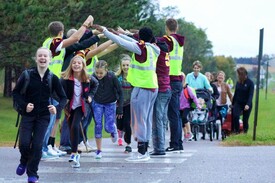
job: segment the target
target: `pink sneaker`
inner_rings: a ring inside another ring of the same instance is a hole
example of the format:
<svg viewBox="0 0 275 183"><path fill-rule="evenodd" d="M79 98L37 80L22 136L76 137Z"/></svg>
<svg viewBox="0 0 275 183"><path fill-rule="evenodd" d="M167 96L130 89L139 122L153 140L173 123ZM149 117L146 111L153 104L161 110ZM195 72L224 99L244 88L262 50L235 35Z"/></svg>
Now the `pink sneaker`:
<svg viewBox="0 0 275 183"><path fill-rule="evenodd" d="M123 141L122 138L119 138L118 141L118 145L121 146L123 145Z"/></svg>

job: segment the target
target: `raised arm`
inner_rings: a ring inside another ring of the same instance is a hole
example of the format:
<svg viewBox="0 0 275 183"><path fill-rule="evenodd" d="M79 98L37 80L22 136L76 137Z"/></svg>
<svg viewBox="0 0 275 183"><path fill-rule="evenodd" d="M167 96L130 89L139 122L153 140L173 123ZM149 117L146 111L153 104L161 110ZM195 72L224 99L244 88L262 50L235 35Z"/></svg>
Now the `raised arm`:
<svg viewBox="0 0 275 183"><path fill-rule="evenodd" d="M97 25L96 29L104 33L105 36L111 40L116 43L120 46L127 50L137 54L140 55L141 55L141 50L137 44L137 43L132 42L124 39L119 36L114 34L107 30L107 28Z"/></svg>
<svg viewBox="0 0 275 183"><path fill-rule="evenodd" d="M77 31L78 32L76 32L67 39L64 39L63 42L62 48L65 48L79 41L85 32L87 28L88 28L93 25L93 20L94 20L93 16L89 15L87 19L86 19L82 25Z"/></svg>

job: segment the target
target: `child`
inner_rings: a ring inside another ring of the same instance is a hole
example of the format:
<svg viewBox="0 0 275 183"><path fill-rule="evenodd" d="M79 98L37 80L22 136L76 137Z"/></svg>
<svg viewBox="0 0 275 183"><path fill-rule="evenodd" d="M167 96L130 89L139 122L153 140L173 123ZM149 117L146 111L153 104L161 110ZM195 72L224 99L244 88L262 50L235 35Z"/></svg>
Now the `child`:
<svg viewBox="0 0 275 183"><path fill-rule="evenodd" d="M124 140L127 144L125 148L125 152L128 153L132 152L131 143L131 128L130 121L131 123L130 108L130 103L131 93L133 88L130 83L126 80L128 74L128 70L130 65L131 58L129 55L123 54L123 55L121 59L119 70L115 73L122 87L123 97L124 101L123 102L123 114L122 118L118 118L121 116L117 116L117 126L119 131L118 132L119 139L118 140L118 145L122 146L122 139L124 133Z"/></svg>
<svg viewBox="0 0 275 183"><path fill-rule="evenodd" d="M57 95L60 98L59 105L55 106L49 103L50 93L49 81L47 80L49 72L48 67L52 57L50 50L46 48L39 48L36 53L36 59L37 67L30 70L29 74L30 76L30 80L26 90L25 96L21 95L20 92L24 84L25 79L23 75L21 75L13 91L13 95L14 99L19 105L23 110L22 118L19 131L19 147L21 155L20 162L16 170L16 174L22 176L27 169L28 181L29 183L33 183L38 182L39 177L37 173L40 160L41 159L42 145L43 140L50 121L50 114L56 114L56 108L62 109L66 102L66 96L57 76L55 75L52 76L52 89Z"/></svg>
<svg viewBox="0 0 275 183"><path fill-rule="evenodd" d="M180 112L182 119L182 123L184 134L184 139L189 140L191 140L193 135L192 136L191 130L190 123L187 118L188 118L189 113L193 110L192 103L194 102L197 107L198 108L200 109L201 107L196 96L195 90L187 85L185 82L185 75L186 74L182 73L183 78L182 83L183 85L183 89L181 93L180 100Z"/></svg>
<svg viewBox="0 0 275 183"><path fill-rule="evenodd" d="M98 89L95 95L94 99L92 103L94 113L95 127L95 137L96 141L97 149L95 153L95 159L102 159L102 134L103 114L104 116L104 127L106 132L111 134L112 142L115 143L118 137L117 130L115 123L116 113L120 119L123 115L123 98L122 91L121 87L117 78L113 72L108 71L107 66L107 62L103 60L99 60L95 66L95 73L92 75L98 80L99 84ZM116 101L119 104L117 112L116 109Z"/></svg>
<svg viewBox="0 0 275 183"><path fill-rule="evenodd" d="M87 108L89 104L85 105L86 102L91 103L93 97L97 89L97 82L95 78L89 76L86 70L86 66L84 58L78 55L76 55L71 61L69 67L65 71L61 73L62 80L61 80L64 90L66 91L67 99L69 99L66 109L66 115L69 126L70 132L70 137L72 152L69 161L74 169L80 167L80 156L77 150L79 139L80 123L83 117L87 115Z"/></svg>

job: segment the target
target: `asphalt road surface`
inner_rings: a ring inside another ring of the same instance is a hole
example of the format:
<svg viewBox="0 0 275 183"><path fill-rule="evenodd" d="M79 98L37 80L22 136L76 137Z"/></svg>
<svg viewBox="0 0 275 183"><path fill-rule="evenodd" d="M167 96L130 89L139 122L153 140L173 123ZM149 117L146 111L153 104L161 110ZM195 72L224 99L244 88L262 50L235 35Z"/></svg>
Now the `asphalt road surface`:
<svg viewBox="0 0 275 183"><path fill-rule="evenodd" d="M223 147L219 145L220 141L215 140L211 143L209 139L189 142L184 142L185 153L170 153L163 157L152 158L147 162L128 162L124 159L132 155L123 153L124 147L113 144L109 138L103 139L103 158L99 160L94 159L94 152L90 153L81 153L81 168L71 168L68 162L69 156L67 155L58 159L54 160L41 161L38 174L40 183L76 183L74 182L84 183L182 183L275 183L275 146L232 147ZM11 147L2 147L0 150L0 182L19 183L26 182L27 178L26 174L19 176L15 175L15 170L19 162L20 155L18 150ZM134 151L136 151L136 142L133 142ZM92 145L96 146L94 140Z"/></svg>

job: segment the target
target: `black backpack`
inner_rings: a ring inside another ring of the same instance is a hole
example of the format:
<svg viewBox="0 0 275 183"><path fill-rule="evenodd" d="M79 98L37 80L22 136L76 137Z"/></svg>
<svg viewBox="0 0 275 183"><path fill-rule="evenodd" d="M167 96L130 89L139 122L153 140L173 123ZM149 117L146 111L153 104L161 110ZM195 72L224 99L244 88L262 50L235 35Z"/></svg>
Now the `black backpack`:
<svg viewBox="0 0 275 183"><path fill-rule="evenodd" d="M20 94L24 96L25 98L26 91L30 81L30 73L34 70L32 69L26 69L28 70L24 70L20 77L24 77L24 83L23 87L20 91ZM13 97L13 107L18 113L15 127L19 127L18 126L20 119L20 115L22 115L23 114L25 109L22 109L14 99ZM47 79L48 80L48 84L50 89L51 103L53 103L52 100L52 81L53 73L51 72L49 72ZM14 147L15 149L18 140L19 134L19 128L18 128L15 142Z"/></svg>
<svg viewBox="0 0 275 183"><path fill-rule="evenodd" d="M20 89L20 94L24 96L25 98L26 91L30 81L30 73L34 70L32 69L27 69L23 71L20 77L24 77L24 84L21 90ZM14 99L13 100L13 107L18 113L18 114L22 115L23 114L25 109L22 109ZM47 78L49 87L50 89L50 93L52 96L52 81L53 73L50 71Z"/></svg>

